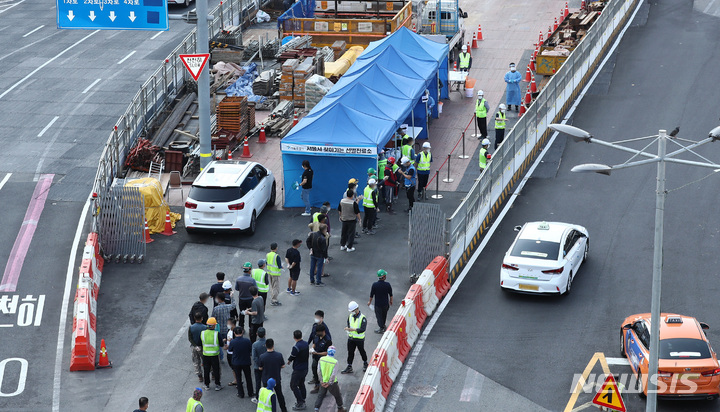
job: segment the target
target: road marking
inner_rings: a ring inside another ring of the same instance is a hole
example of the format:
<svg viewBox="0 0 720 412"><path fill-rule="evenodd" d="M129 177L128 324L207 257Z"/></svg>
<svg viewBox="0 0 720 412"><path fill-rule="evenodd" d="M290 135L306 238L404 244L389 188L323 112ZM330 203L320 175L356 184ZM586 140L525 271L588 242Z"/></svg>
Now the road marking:
<svg viewBox="0 0 720 412"><path fill-rule="evenodd" d="M22 225L16 239L6 266L2 280L0 284L0 291L15 292L23 264L30 246L33 237L40 217L44 208L48 193L53 180L54 174L45 174L42 175L35 188Z"/></svg>
<svg viewBox="0 0 720 412"><path fill-rule="evenodd" d="M118 65L121 64L131 57L132 55L136 53L136 52L134 49L133 51L129 53L129 54L119 61L117 63Z"/></svg>
<svg viewBox="0 0 720 412"><path fill-rule="evenodd" d="M86 88L83 90L82 94L86 94L91 88L101 81L101 80L102 79L98 78Z"/></svg>
<svg viewBox="0 0 720 412"><path fill-rule="evenodd" d="M711 0L708 4L704 11L704 13L706 13L707 14L712 7L716 0Z"/></svg>
<svg viewBox="0 0 720 412"><path fill-rule="evenodd" d="M11 177L12 173L7 173L4 178L0 181L0 191L9 179Z"/></svg>
<svg viewBox="0 0 720 412"><path fill-rule="evenodd" d="M0 397L12 397L16 396L20 394L24 391L26 385L26 381L28 369L28 360L21 358L8 358L0 361ZM4 378L6 366L10 361L15 361L20 363L20 368L17 385L15 391L11 393L6 393L2 392L2 385Z"/></svg>
<svg viewBox="0 0 720 412"><path fill-rule="evenodd" d="M607 375L611 374L607 360L602 352L596 352L586 366L586 367L578 380L570 398L563 412L569 412L573 411L574 407L590 373L597 362L600 362L603 372Z"/></svg>
<svg viewBox="0 0 720 412"><path fill-rule="evenodd" d="M27 0L20 0L20 1L14 4L9 6L6 8L2 10L0 10L0 14L1 14L24 2Z"/></svg>
<svg viewBox="0 0 720 412"><path fill-rule="evenodd" d="M17 49L1 57L0 56L0 60L2 60L18 52L30 47L47 39L59 33L61 31L57 30L59 31L53 31L50 35L46 36L27 45ZM0 29L1 32L4 29Z"/></svg>
<svg viewBox="0 0 720 412"><path fill-rule="evenodd" d="M630 365L628 359L624 358L620 358L608 357L606 360L608 365L628 366Z"/></svg>
<svg viewBox="0 0 720 412"><path fill-rule="evenodd" d="M101 30L95 30L81 39L69 46L53 57L49 59L35 69L27 75L7 89L7 90L0 95L0 100L16 88L28 80L32 76L70 50L83 42L100 31Z"/></svg>
<svg viewBox="0 0 720 412"><path fill-rule="evenodd" d="M467 402L478 403L480 400L480 395L484 380L484 376L478 372L470 368L469 367L466 374L465 383L461 393L459 401L462 402Z"/></svg>
<svg viewBox="0 0 720 412"><path fill-rule="evenodd" d="M154 40L155 39L163 33L163 31L159 31L159 32L151 37L151 40Z"/></svg>
<svg viewBox="0 0 720 412"><path fill-rule="evenodd" d="M82 210L72 245L71 251L68 264L58 329L58 340L54 370L53 389L52 412L59 412L60 408L60 392L61 384L62 364L67 317L72 281L74 277L75 261L82 231L90 204L90 197L88 196Z"/></svg>
<svg viewBox="0 0 720 412"><path fill-rule="evenodd" d="M40 132L37 136L38 137L42 137L45 133L59 118L59 116L55 116Z"/></svg>
<svg viewBox="0 0 720 412"><path fill-rule="evenodd" d="M24 38L45 27L45 25L42 25L38 27L29 32L22 36Z"/></svg>

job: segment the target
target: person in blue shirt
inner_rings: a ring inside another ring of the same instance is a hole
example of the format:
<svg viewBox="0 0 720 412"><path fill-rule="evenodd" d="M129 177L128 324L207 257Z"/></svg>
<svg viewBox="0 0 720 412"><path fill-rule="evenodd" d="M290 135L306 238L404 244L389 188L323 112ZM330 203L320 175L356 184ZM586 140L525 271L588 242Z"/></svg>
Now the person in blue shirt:
<svg viewBox="0 0 720 412"><path fill-rule="evenodd" d="M236 326L233 331L234 337L230 342L228 346L228 351L232 353L232 368L235 373L237 381L237 396L241 398L245 397L242 378L245 377L247 391L249 397L255 397L253 390L253 384L251 374L251 360L252 344L249 339L243 337L244 329Z"/></svg>
<svg viewBox="0 0 720 412"><path fill-rule="evenodd" d="M519 111L519 107L521 103L521 93L519 84L522 78L522 75L516 71L515 63L510 63L509 68L511 69L504 75L504 80L507 84L506 89L506 99L507 109L511 111L512 105L516 105L516 110Z"/></svg>
<svg viewBox="0 0 720 412"><path fill-rule="evenodd" d="M306 408L305 402L307 393L304 381L308 373L309 365L309 344L302 339L302 332L296 329L293 333L293 337L296 343L291 350L291 354L288 359L287 365L292 364L293 369L290 383L290 387L296 398L296 403L293 407L293 410L301 410Z"/></svg>

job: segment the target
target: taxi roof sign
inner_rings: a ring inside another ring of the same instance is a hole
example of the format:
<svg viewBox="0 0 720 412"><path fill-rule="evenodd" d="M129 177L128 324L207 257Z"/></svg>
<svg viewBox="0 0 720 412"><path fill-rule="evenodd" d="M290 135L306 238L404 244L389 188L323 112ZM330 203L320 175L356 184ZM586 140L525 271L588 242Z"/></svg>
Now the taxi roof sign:
<svg viewBox="0 0 720 412"><path fill-rule="evenodd" d="M549 230L550 228L549 224L548 223L543 221L544 222L539 223L537 229L540 230Z"/></svg>
<svg viewBox="0 0 720 412"><path fill-rule="evenodd" d="M626 412L626 408L615 380L613 376L609 374L600 389L595 396L593 400L593 404L608 408L615 411Z"/></svg>

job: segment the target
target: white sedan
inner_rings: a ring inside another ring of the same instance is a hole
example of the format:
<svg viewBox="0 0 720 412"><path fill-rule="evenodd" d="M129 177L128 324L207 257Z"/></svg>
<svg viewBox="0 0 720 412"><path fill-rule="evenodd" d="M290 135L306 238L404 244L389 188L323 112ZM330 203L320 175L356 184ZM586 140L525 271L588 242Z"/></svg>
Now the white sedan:
<svg viewBox="0 0 720 412"><path fill-rule="evenodd" d="M519 292L537 294L561 294L570 292L573 280L581 265L587 257L589 246L589 233L583 226L557 222L529 222L522 226L518 226L514 229L519 232L504 258L500 273L501 289Z"/></svg>

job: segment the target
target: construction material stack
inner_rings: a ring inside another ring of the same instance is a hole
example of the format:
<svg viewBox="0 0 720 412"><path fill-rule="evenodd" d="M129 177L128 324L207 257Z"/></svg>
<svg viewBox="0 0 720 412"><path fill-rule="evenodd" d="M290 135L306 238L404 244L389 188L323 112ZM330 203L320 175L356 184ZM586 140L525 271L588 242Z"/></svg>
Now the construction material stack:
<svg viewBox="0 0 720 412"><path fill-rule="evenodd" d="M294 71L294 84L293 97L294 107L299 108L305 107L305 82L314 74L314 69L313 58L306 58L303 62L296 67Z"/></svg>
<svg viewBox="0 0 720 412"><path fill-rule="evenodd" d="M293 101L294 72L299 64L299 60L295 59L288 59L283 63L282 68L281 80L279 88L279 94L280 100Z"/></svg>

